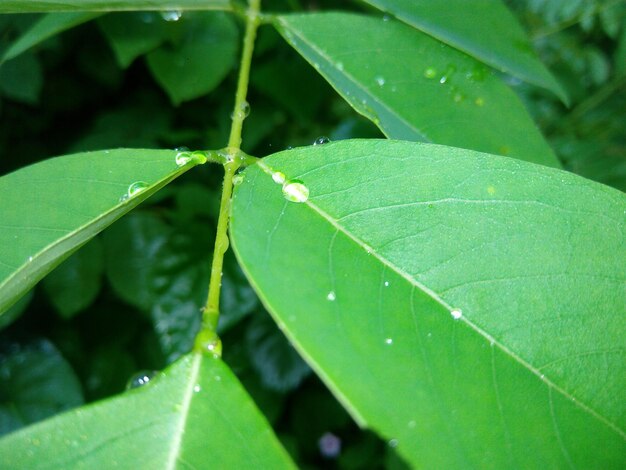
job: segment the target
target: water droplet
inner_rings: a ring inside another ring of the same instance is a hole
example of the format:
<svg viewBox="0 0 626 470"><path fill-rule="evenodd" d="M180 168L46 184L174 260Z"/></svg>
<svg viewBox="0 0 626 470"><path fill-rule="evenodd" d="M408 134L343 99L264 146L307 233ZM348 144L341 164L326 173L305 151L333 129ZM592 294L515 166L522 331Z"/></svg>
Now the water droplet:
<svg viewBox="0 0 626 470"><path fill-rule="evenodd" d="M391 338L387 338L386 340L385 338L385 342L388 346L389 345L393 344L393 339Z"/></svg>
<svg viewBox="0 0 626 470"><path fill-rule="evenodd" d="M235 119L236 118L240 119L244 119L249 116L251 108L248 102L244 100L239 107L236 112L231 113L231 119Z"/></svg>
<svg viewBox="0 0 626 470"><path fill-rule="evenodd" d="M308 187L304 185L302 181L298 180L292 180L284 183L282 189L283 194L286 199L291 202L302 203L306 202L309 197L309 191Z"/></svg>
<svg viewBox="0 0 626 470"><path fill-rule="evenodd" d="M481 97L479 97L475 99L475 104L478 106L482 107L484 104L484 99Z"/></svg>
<svg viewBox="0 0 626 470"><path fill-rule="evenodd" d="M193 388L194 393L197 393L201 391L201 386L198 384L196 384Z"/></svg>
<svg viewBox="0 0 626 470"><path fill-rule="evenodd" d="M427 67L429 68L426 68L423 74L425 77L431 79L436 77L437 73L436 69L432 67Z"/></svg>
<svg viewBox="0 0 626 470"><path fill-rule="evenodd" d="M147 384L157 373L157 371L148 370L144 370L137 373L130 378L127 384L126 388L128 389L137 388Z"/></svg>
<svg viewBox="0 0 626 470"><path fill-rule="evenodd" d="M408 422L408 427L411 428L415 428L416 426L416 421L414 420L412 420Z"/></svg>
<svg viewBox="0 0 626 470"><path fill-rule="evenodd" d="M148 188L149 184L145 182L139 181L132 183L128 188L127 193L127 197L130 198L142 192Z"/></svg>
<svg viewBox="0 0 626 470"><path fill-rule="evenodd" d="M209 329L204 329L199 332L196 338L194 348L195 350L212 356L217 359L217 358L221 357L222 351L222 343L219 337L217 337L215 332L214 332Z"/></svg>
<svg viewBox="0 0 626 470"><path fill-rule="evenodd" d="M272 174L272 178L275 183L280 184L284 184L286 180L284 173L277 171Z"/></svg>
<svg viewBox="0 0 626 470"><path fill-rule="evenodd" d="M457 320L461 318L462 317L462 313L461 309L453 309L451 312L453 319Z"/></svg>
<svg viewBox="0 0 626 470"><path fill-rule="evenodd" d="M324 136L319 136L313 143L313 145L321 145L326 144L330 142L330 140L328 137Z"/></svg>
<svg viewBox="0 0 626 470"><path fill-rule="evenodd" d="M376 78L375 76L375 80L378 85L382 87L383 86L384 86L386 82L385 78L381 76L377 76Z"/></svg>
<svg viewBox="0 0 626 470"><path fill-rule="evenodd" d="M385 287L388 287L389 285L389 281L385 281L384 284Z"/></svg>
<svg viewBox="0 0 626 470"><path fill-rule="evenodd" d="M398 439L392 439L388 441L388 445L392 448L396 448L398 445Z"/></svg>
<svg viewBox="0 0 626 470"><path fill-rule="evenodd" d="M335 301L336 299L336 295L334 291L330 291L327 295L327 300L331 301Z"/></svg>
<svg viewBox="0 0 626 470"><path fill-rule="evenodd" d="M439 83L442 84L446 83L446 82L448 79L449 78L445 75L444 75L439 79Z"/></svg>
<svg viewBox="0 0 626 470"><path fill-rule="evenodd" d="M175 162L177 166L181 167L187 164L192 161L192 158L190 153L186 152L180 152L176 154L175 158Z"/></svg>
<svg viewBox="0 0 626 470"><path fill-rule="evenodd" d="M344 64L341 62L337 62L335 66L336 66L337 70L342 71L344 70Z"/></svg>
<svg viewBox="0 0 626 470"><path fill-rule="evenodd" d="M180 10L168 10L170 11L165 11L161 12L161 15L164 20L169 22L170 21L178 21L182 16L182 11Z"/></svg>
<svg viewBox="0 0 626 470"><path fill-rule="evenodd" d="M28 262L32 262L33 260L33 256L29 256L28 261Z"/></svg>
<svg viewBox="0 0 626 470"><path fill-rule="evenodd" d="M384 19L382 20L386 22L390 20L390 16L389 15L385 15L381 18Z"/></svg>
<svg viewBox="0 0 626 470"><path fill-rule="evenodd" d="M321 455L326 458L334 458L338 457L341 451L341 439L332 433L326 432L319 438L318 445Z"/></svg>
<svg viewBox="0 0 626 470"><path fill-rule="evenodd" d="M234 186L238 186L244 181L244 177L243 174L239 173L238 173L234 175L232 179L232 182Z"/></svg>

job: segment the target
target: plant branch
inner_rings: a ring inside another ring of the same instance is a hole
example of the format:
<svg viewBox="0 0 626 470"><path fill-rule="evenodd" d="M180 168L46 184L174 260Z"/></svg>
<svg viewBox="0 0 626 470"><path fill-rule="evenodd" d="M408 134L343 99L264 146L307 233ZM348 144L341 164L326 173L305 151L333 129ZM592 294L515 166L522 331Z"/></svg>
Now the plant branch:
<svg viewBox="0 0 626 470"><path fill-rule="evenodd" d="M248 163L250 158L240 150L243 121L249 113L249 106L246 100L252 56L257 29L259 25L260 0L249 0L249 4L246 14L246 24L242 55L234 106L228 146L221 152L225 159L225 171L211 271L208 294L206 304L203 309L202 328L196 339L195 346L196 351L205 351L221 356L221 343L217 335L217 327L219 316L219 305L223 267L223 259L229 245L228 233L227 233L233 184L233 177L238 168L244 163Z"/></svg>

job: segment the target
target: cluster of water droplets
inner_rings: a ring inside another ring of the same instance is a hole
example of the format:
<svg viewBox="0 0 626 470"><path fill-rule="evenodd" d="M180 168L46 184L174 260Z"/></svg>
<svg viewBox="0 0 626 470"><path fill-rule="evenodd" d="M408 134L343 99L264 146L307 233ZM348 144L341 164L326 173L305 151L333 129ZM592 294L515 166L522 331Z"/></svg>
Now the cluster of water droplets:
<svg viewBox="0 0 626 470"><path fill-rule="evenodd" d="M287 180L285 174L279 171L272 172L272 180L277 184L282 185L282 193L286 200L297 203L303 203L307 201L309 197L309 188L299 179Z"/></svg>
<svg viewBox="0 0 626 470"><path fill-rule="evenodd" d="M455 103L460 103L466 100L467 96L454 84L454 79L457 74L457 67L453 64L448 64L442 73L435 66L429 66L424 69L423 76L430 80L436 80L439 84L448 86L449 94ZM486 67L477 64L473 69L468 71L464 74L464 78L471 83L483 82L489 73ZM485 101L483 97L475 97L474 104L479 107L484 105Z"/></svg>
<svg viewBox="0 0 626 470"><path fill-rule="evenodd" d="M190 163L201 164L207 161L206 153L201 151L191 151L186 147L179 147L174 150L177 152L175 158L175 162L178 167L184 166Z"/></svg>

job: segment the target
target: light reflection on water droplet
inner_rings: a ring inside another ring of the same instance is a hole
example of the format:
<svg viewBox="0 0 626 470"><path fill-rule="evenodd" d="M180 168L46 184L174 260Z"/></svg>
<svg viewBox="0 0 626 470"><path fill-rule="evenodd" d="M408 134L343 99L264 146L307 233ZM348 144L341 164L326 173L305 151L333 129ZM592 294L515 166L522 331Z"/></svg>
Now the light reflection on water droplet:
<svg viewBox="0 0 626 470"><path fill-rule="evenodd" d="M388 346L389 345L393 344L393 339L391 338L387 338L386 340L385 338L385 342Z"/></svg>
<svg viewBox="0 0 626 470"><path fill-rule="evenodd" d="M382 87L383 86L384 86L386 82L385 78L381 76L377 76L376 78L375 76L375 80L378 85Z"/></svg>
<svg viewBox="0 0 626 470"><path fill-rule="evenodd" d="M390 283L388 282L390 281L385 281L384 284L385 287L388 287Z"/></svg>
<svg viewBox="0 0 626 470"><path fill-rule="evenodd" d="M461 318L462 317L462 313L461 309L453 309L451 312L453 319L457 320Z"/></svg>
<svg viewBox="0 0 626 470"><path fill-rule="evenodd" d="M197 393L201 391L201 388L199 384L196 384L193 389L194 393Z"/></svg>
<svg viewBox="0 0 626 470"><path fill-rule="evenodd" d="M303 182L299 180L292 180L284 182L282 189L283 195L285 199L291 202L299 203L303 203L307 201L309 197L309 190L307 186L305 186Z"/></svg>
<svg viewBox="0 0 626 470"><path fill-rule="evenodd" d="M164 20L169 22L172 21L178 21L182 16L182 11L180 10L168 10L170 11L165 11L161 12L161 15Z"/></svg>
<svg viewBox="0 0 626 470"><path fill-rule="evenodd" d="M334 291L330 291L327 295L327 300L331 301L335 301L336 299L336 295Z"/></svg>
<svg viewBox="0 0 626 470"><path fill-rule="evenodd" d="M330 142L330 140L328 137L324 136L319 136L313 143L313 145L321 145L326 144Z"/></svg>
<svg viewBox="0 0 626 470"><path fill-rule="evenodd" d="M284 173L277 171L272 174L272 178L274 182L278 184L282 184L285 183L286 179Z"/></svg>
<svg viewBox="0 0 626 470"><path fill-rule="evenodd" d="M233 176L232 182L234 186L239 186L244 181L244 177L243 174L239 174L239 173Z"/></svg>

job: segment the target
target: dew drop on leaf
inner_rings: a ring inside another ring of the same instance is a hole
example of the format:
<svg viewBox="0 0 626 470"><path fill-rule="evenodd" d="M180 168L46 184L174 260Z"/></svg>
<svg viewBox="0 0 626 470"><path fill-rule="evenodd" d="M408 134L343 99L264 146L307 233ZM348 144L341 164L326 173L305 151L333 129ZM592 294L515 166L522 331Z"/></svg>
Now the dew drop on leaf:
<svg viewBox="0 0 626 470"><path fill-rule="evenodd" d="M423 74L425 77L431 79L436 77L437 73L436 69L432 67L427 67L429 68L426 68Z"/></svg>
<svg viewBox="0 0 626 470"><path fill-rule="evenodd" d="M462 313L461 309L453 309L451 312L451 316L456 320L460 319L462 317Z"/></svg>
<svg viewBox="0 0 626 470"><path fill-rule="evenodd" d="M244 178L243 174L238 174L235 174L232 179L232 182L234 186L238 186L243 182Z"/></svg>
<svg viewBox="0 0 626 470"><path fill-rule="evenodd" d="M128 198L130 198L142 192L149 187L148 183L142 181L138 181L133 183L128 187L127 194Z"/></svg>
<svg viewBox="0 0 626 470"><path fill-rule="evenodd" d="M385 78L381 76L377 76L376 78L375 76L375 80L378 85L382 87L385 83L386 82Z"/></svg>
<svg viewBox="0 0 626 470"><path fill-rule="evenodd" d="M336 295L334 291L330 291L327 295L327 300L331 301L335 301L336 299Z"/></svg>
<svg viewBox="0 0 626 470"><path fill-rule="evenodd" d="M393 344L393 339L391 338L386 338L385 341L386 344L389 345Z"/></svg>
<svg viewBox="0 0 626 470"><path fill-rule="evenodd" d="M137 388L147 384L157 373L156 371L151 371L145 370L137 373L132 376L129 380L127 384L127 389Z"/></svg>
<svg viewBox="0 0 626 470"><path fill-rule="evenodd" d="M289 202L303 203L307 201L309 197L309 191L308 187L304 185L302 181L298 180L291 180L284 183L282 189L283 194L286 200L291 201Z"/></svg>
<svg viewBox="0 0 626 470"><path fill-rule="evenodd" d="M197 393L201 391L201 386L198 384L196 384L193 388L194 393Z"/></svg>
<svg viewBox="0 0 626 470"><path fill-rule="evenodd" d="M328 137L324 136L319 136L313 143L313 145L321 145L326 144L330 142L330 140Z"/></svg>
<svg viewBox="0 0 626 470"><path fill-rule="evenodd" d="M278 184L282 184L285 183L286 179L284 173L277 171L272 174L272 178L274 182Z"/></svg>
<svg viewBox="0 0 626 470"><path fill-rule="evenodd" d="M392 439L388 441L388 445L392 448L396 448L398 445L398 439Z"/></svg>
<svg viewBox="0 0 626 470"><path fill-rule="evenodd" d="M179 20L182 16L182 11L180 10L168 10L170 11L165 11L161 12L161 15L164 20L169 22L173 21L174 22Z"/></svg>

